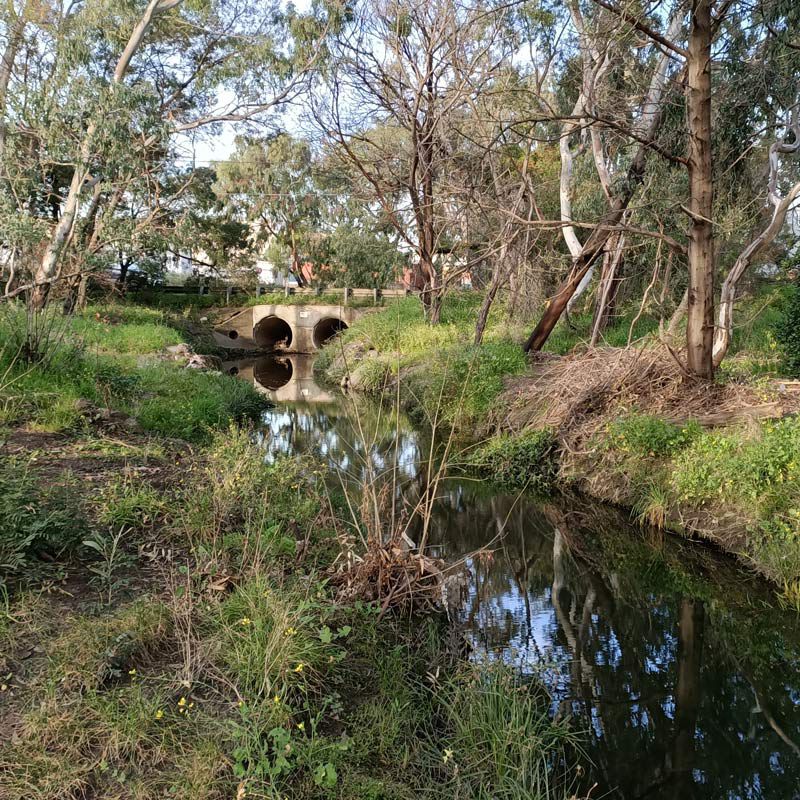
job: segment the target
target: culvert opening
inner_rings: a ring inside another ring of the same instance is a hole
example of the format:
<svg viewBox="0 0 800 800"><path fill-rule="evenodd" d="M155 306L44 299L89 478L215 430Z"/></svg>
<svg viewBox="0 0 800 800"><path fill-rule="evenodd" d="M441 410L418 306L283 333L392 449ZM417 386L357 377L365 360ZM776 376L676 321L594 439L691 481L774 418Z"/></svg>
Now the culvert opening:
<svg viewBox="0 0 800 800"><path fill-rule="evenodd" d="M313 342L316 348L320 348L335 336L348 328L347 324L339 318L331 317L320 320L315 326L313 332Z"/></svg>
<svg viewBox="0 0 800 800"><path fill-rule="evenodd" d="M286 349L291 345L292 339L292 330L289 324L284 320L276 316L268 316L259 321L254 329L254 339L260 348L269 350L278 349Z"/></svg>
<svg viewBox="0 0 800 800"><path fill-rule="evenodd" d="M228 333L229 338L233 340L238 339L239 335L238 331L234 330L230 330Z"/></svg>
<svg viewBox="0 0 800 800"><path fill-rule="evenodd" d="M258 360L254 366L254 378L261 386L269 390L277 390L289 383L293 374L293 368L291 360L287 358L265 358Z"/></svg>

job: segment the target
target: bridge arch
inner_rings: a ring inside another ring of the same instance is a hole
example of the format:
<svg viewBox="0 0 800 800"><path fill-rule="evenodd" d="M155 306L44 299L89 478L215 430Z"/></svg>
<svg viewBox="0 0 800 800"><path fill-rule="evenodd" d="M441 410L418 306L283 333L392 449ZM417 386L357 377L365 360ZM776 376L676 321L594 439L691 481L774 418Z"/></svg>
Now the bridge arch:
<svg viewBox="0 0 800 800"><path fill-rule="evenodd" d="M313 329L312 339L315 348L319 349L335 336L343 331L348 329L348 324L338 317L328 316L321 319L317 322Z"/></svg>
<svg viewBox="0 0 800 800"><path fill-rule="evenodd" d="M276 315L271 315L263 318L253 327L253 337L259 347L266 350L281 349L287 349L292 345L293 333L292 327L287 321Z"/></svg>

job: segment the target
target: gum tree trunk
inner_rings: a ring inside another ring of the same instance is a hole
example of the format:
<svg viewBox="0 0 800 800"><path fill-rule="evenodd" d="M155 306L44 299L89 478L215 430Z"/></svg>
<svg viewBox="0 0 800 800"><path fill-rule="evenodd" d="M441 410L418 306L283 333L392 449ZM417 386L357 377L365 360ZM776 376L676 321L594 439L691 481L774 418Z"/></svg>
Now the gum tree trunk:
<svg viewBox="0 0 800 800"><path fill-rule="evenodd" d="M714 265L713 194L711 138L711 52L712 30L711 12L712 0L693 0L687 62L687 124L689 132L688 165L690 192L689 207L690 225L688 251L689 283L687 314L687 366L690 373L701 378L709 379L713 377L714 302Z"/></svg>
<svg viewBox="0 0 800 800"><path fill-rule="evenodd" d="M82 140L68 192L50 240L35 275L35 283L30 302L32 309L38 311L45 307L53 280L57 277L62 254L73 227L78 208L81 192L88 177L94 137L97 130L97 123L93 121L88 125ZM142 16L130 36L124 50L117 62L112 80L112 84L120 84L128 71L132 58L141 46L157 14L164 12L180 4L183 0L150 0Z"/></svg>

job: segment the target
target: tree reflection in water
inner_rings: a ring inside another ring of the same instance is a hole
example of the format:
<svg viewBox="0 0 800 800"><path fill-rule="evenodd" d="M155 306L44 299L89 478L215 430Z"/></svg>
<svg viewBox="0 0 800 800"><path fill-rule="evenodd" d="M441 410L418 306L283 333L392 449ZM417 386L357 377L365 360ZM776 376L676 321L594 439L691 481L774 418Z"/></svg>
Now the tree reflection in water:
<svg viewBox="0 0 800 800"><path fill-rule="evenodd" d="M474 658L502 659L543 677L552 692L554 714L569 715L586 734L586 789L597 781L592 797L681 799L762 798L793 800L800 798L800 635L797 618L774 607L767 588L706 549L672 537L655 547L619 513L602 506L503 495L467 480L447 480L434 513L432 546L437 554L452 560L469 554L470 587L460 620L472 642ZM278 453L307 452L337 467L349 481L362 478L367 465L390 476L397 464L398 491L412 504L425 493L427 471L418 467L428 446L407 420L370 403L348 401L326 406L279 406L266 413L260 437L271 459ZM495 539L491 554L484 548Z"/></svg>

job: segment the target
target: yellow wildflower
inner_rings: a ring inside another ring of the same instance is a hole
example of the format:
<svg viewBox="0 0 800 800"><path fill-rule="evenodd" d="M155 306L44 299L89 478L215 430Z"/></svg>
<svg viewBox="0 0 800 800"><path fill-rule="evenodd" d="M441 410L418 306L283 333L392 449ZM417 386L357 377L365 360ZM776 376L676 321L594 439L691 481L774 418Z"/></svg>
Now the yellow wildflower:
<svg viewBox="0 0 800 800"><path fill-rule="evenodd" d="M296 665L296 666L293 671L297 673L298 673L302 672L304 668L304 664L301 662Z"/></svg>
<svg viewBox="0 0 800 800"><path fill-rule="evenodd" d="M276 694L273 699L273 701L275 704L279 704L280 703L280 699L278 695Z"/></svg>
<svg viewBox="0 0 800 800"><path fill-rule="evenodd" d="M293 636L297 633L294 627L288 627L285 631L285 635L289 636Z"/></svg>
<svg viewBox="0 0 800 800"><path fill-rule="evenodd" d="M248 626L252 623L251 622L250 618L246 617L241 618L238 623L244 626Z"/></svg>
<svg viewBox="0 0 800 800"><path fill-rule="evenodd" d="M155 714L155 719L158 720L162 719L164 715L164 713L162 709L158 709Z"/></svg>
<svg viewBox="0 0 800 800"><path fill-rule="evenodd" d="M304 729L304 724L305 723L301 722L297 724L297 728L301 731L305 730Z"/></svg>
<svg viewBox="0 0 800 800"><path fill-rule="evenodd" d="M181 697L179 700L177 705L180 707L185 707L187 703L187 701L185 697Z"/></svg>

